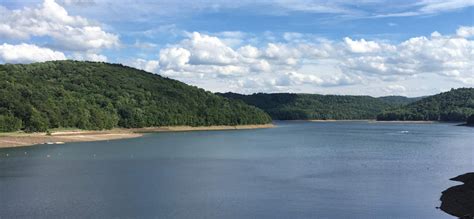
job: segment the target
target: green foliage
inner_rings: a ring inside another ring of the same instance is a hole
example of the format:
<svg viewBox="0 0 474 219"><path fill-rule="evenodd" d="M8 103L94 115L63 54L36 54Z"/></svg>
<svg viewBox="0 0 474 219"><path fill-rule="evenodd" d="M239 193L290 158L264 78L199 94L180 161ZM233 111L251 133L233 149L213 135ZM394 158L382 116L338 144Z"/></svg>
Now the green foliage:
<svg viewBox="0 0 474 219"><path fill-rule="evenodd" d="M377 120L419 120L442 121L465 121L470 115L474 114L474 88L460 88L458 89L452 89L451 91L424 98L420 100L398 108L387 110L377 116Z"/></svg>
<svg viewBox="0 0 474 219"><path fill-rule="evenodd" d="M0 131L12 131L20 129L31 132L44 131L53 128L75 128L101 130L116 127L138 127L184 125L196 126L219 125L261 124L272 122L270 117L261 110L243 103L218 96L199 88L187 85L178 81L117 64L71 61L53 61L44 63L5 65L0 65ZM8 121L15 121L11 126Z"/></svg>
<svg viewBox="0 0 474 219"><path fill-rule="evenodd" d="M411 98L402 96L386 96L382 97L376 98L391 104L405 105L422 99L424 97L415 97Z"/></svg>
<svg viewBox="0 0 474 219"><path fill-rule="evenodd" d="M232 93L219 94L228 98L240 100L248 104L253 105L266 111L273 119L284 120L299 120L316 119L327 120L334 119L338 120L363 119L375 119L377 114L381 113L383 110L397 106L399 106L399 103L391 103L388 97L384 100L367 96L349 96L329 95L307 94L300 94L282 93L268 94L260 93L249 95L243 95ZM404 101L409 101L407 97Z"/></svg>
<svg viewBox="0 0 474 219"><path fill-rule="evenodd" d="M0 115L0 132L10 132L19 130L22 126L22 121L19 119L11 115Z"/></svg>
<svg viewBox="0 0 474 219"><path fill-rule="evenodd" d="M29 117L24 118L26 119L25 126L25 131L28 132L43 132L47 131L48 127L49 126L48 121L39 111L34 108L33 108L28 116Z"/></svg>

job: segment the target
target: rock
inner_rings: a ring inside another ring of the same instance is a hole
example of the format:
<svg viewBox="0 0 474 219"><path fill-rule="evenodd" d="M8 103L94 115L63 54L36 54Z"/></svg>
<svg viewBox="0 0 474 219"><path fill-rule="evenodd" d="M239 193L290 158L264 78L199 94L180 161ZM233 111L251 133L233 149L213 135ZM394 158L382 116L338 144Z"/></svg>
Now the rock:
<svg viewBox="0 0 474 219"><path fill-rule="evenodd" d="M440 209L449 214L455 216L459 218L474 219L474 173L467 173L451 179L450 180L462 182L465 184L454 186L442 192Z"/></svg>

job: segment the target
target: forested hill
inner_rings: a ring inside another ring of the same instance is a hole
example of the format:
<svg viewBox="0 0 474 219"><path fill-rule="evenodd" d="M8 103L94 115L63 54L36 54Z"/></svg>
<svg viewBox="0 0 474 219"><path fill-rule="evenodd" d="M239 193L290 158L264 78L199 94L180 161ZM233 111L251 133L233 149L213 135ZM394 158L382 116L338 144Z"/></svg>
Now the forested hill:
<svg viewBox="0 0 474 219"><path fill-rule="evenodd" d="M403 102L409 102L411 98L393 97L386 97L383 99L366 96L351 96L329 95L307 94L276 93L270 94L260 93L249 95L244 95L232 93L223 93L222 96L234 99L239 99L246 103L260 108L267 112L273 119L284 120L294 120L321 119L325 120L332 119L340 120L363 119L375 119L378 114L387 109L397 107ZM391 102L392 99L396 99L396 101Z"/></svg>
<svg viewBox="0 0 474 219"><path fill-rule="evenodd" d="M427 97L407 105L386 111L376 117L379 120L419 120L442 121L466 121L468 117L474 113L474 88L461 88L457 89L453 89L450 91Z"/></svg>
<svg viewBox="0 0 474 219"><path fill-rule="evenodd" d="M413 97L397 96L384 96L382 97L378 97L378 99L379 99L386 102L390 104L394 104L403 105L407 104L420 100L425 97Z"/></svg>
<svg viewBox="0 0 474 219"><path fill-rule="evenodd" d="M181 82L117 64L73 61L49 61L51 62L28 64L10 64L0 65L0 131L13 131L21 129L28 131L45 131L50 128L65 127L71 127L85 129L109 129L115 127L140 127L185 125L196 126L219 125L262 124L271 122L271 118L261 110L238 101L230 100L199 88L187 85Z"/></svg>

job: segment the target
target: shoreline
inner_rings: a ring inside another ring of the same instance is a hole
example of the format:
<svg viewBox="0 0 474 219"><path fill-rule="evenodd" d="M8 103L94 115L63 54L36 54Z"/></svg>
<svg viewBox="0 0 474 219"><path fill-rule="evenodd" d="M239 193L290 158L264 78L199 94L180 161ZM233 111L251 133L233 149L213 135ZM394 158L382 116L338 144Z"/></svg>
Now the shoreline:
<svg viewBox="0 0 474 219"><path fill-rule="evenodd" d="M439 121L435 121L417 120L412 120L414 121L408 120L399 120L387 121L371 119L363 119L345 120L334 120L330 119L332 120L306 120L304 121L317 122L359 122L378 123L410 123L419 124L423 124L442 123Z"/></svg>
<svg viewBox="0 0 474 219"><path fill-rule="evenodd" d="M398 120L388 121L378 120L374 120L373 123L404 123L421 124L426 124L443 123L440 121L436 121L418 120Z"/></svg>
<svg viewBox="0 0 474 219"><path fill-rule="evenodd" d="M305 121L316 122L370 122L375 121L377 120L369 119L362 119L346 120L348 119L340 120L330 119L326 120L310 119L312 120L307 120Z"/></svg>
<svg viewBox="0 0 474 219"><path fill-rule="evenodd" d="M48 135L45 133L25 133L21 132L5 133L0 133L0 149L40 145L45 144L61 144L75 142L88 142L103 141L123 139L142 137L145 133L166 132L202 131L234 130L258 129L265 128L271 128L275 126L272 124L264 124L260 125L248 125L226 126L201 126L197 127L185 126L149 127L143 128L130 128L132 129L117 128L109 130L100 131L78 130L65 130L55 131Z"/></svg>

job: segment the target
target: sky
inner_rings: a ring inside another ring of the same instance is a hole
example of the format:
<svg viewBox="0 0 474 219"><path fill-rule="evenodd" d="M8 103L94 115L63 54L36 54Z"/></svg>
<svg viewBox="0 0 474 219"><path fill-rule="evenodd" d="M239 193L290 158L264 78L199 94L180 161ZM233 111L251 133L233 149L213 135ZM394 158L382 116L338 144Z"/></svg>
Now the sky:
<svg viewBox="0 0 474 219"><path fill-rule="evenodd" d="M150 0L0 0L0 63L28 63L70 59L120 63L171 78L215 92L235 92L248 94L258 92L274 93L279 92L361 95L382 96L389 95L422 96L429 95L460 87L474 87L474 0L362 0L356 1L330 0L196 0L192 1Z"/></svg>

